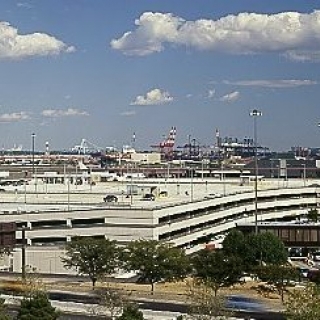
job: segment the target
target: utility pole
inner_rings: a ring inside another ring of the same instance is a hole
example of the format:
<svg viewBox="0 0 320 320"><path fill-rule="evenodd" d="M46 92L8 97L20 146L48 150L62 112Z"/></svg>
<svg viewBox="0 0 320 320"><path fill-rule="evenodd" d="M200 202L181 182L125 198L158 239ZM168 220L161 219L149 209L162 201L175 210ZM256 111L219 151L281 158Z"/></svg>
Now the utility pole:
<svg viewBox="0 0 320 320"><path fill-rule="evenodd" d="M35 153L34 155L35 151L35 135L36 137L35 133L33 133L31 134L32 140L32 172L34 177L35 171L34 161Z"/></svg>
<svg viewBox="0 0 320 320"><path fill-rule="evenodd" d="M254 129L254 158L255 176L254 185L255 199L254 204L255 202L255 234L258 234L258 166L257 147L257 117L262 116L262 112L256 109L255 109L250 112L250 116L253 117L254 126L253 131Z"/></svg>
<svg viewBox="0 0 320 320"><path fill-rule="evenodd" d="M23 226L21 232L22 230L22 243L21 254L22 272L22 281L25 282L26 278L26 241L25 232L26 228L27 227Z"/></svg>

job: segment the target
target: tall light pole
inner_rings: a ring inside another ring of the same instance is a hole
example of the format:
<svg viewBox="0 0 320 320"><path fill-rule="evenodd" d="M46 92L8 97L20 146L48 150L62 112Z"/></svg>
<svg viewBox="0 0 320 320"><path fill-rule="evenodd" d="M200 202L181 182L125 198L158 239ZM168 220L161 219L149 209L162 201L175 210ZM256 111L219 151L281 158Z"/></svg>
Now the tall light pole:
<svg viewBox="0 0 320 320"><path fill-rule="evenodd" d="M35 145L35 135L36 137L35 133L33 133L31 134L32 142L32 172L34 177L35 172L34 161Z"/></svg>
<svg viewBox="0 0 320 320"><path fill-rule="evenodd" d="M253 121L254 127L253 126L254 136L254 157L255 177L254 183L255 199L255 234L258 234L258 165L257 148L258 144L257 143L257 117L262 116L262 112L256 109L255 109L250 112L250 116L253 117Z"/></svg>

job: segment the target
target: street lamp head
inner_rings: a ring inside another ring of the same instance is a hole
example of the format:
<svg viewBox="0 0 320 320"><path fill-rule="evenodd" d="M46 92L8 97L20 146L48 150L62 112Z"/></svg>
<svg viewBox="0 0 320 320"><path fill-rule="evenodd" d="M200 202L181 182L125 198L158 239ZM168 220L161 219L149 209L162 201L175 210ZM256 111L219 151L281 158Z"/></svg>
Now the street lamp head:
<svg viewBox="0 0 320 320"><path fill-rule="evenodd" d="M250 116L255 117L262 116L262 112L256 109L254 109L250 112Z"/></svg>

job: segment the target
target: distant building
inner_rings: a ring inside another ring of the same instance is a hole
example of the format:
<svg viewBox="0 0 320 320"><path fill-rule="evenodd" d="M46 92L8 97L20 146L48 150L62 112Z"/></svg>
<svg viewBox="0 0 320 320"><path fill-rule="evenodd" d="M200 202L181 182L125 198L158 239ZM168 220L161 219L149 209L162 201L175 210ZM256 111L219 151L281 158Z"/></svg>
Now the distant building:
<svg viewBox="0 0 320 320"><path fill-rule="evenodd" d="M132 153L130 157L132 162L135 162L141 164L160 164L161 162L161 154L159 153L155 153L151 152L153 153Z"/></svg>

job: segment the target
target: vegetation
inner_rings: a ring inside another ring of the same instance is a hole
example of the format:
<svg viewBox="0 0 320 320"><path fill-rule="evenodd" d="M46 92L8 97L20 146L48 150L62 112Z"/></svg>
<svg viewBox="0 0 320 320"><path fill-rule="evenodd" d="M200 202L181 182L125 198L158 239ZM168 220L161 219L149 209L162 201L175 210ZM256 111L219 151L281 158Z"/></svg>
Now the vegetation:
<svg viewBox="0 0 320 320"><path fill-rule="evenodd" d="M200 283L195 281L190 284L189 298L190 302L188 313L191 319L200 320L209 320L213 319L218 320L227 319L231 316L231 312L225 311L225 300L222 296L217 296L212 288L203 283Z"/></svg>
<svg viewBox="0 0 320 320"><path fill-rule="evenodd" d="M238 256L226 255L222 250L216 251L212 251L204 249L194 256L192 260L192 264L194 268L194 276L201 282L214 291L214 296L217 296L217 293L220 288L230 286L238 282L241 276L242 272L242 267L241 260Z"/></svg>
<svg viewBox="0 0 320 320"><path fill-rule="evenodd" d="M242 231L232 230L226 237L223 243L223 250L226 255L235 256L242 260L243 270L246 271L252 271L252 268L263 263L269 264L280 265L284 264L287 260L287 251L282 241L275 235L269 232L254 234L243 235Z"/></svg>
<svg viewBox="0 0 320 320"><path fill-rule="evenodd" d="M286 313L287 320L320 320L320 306L319 302L320 296L320 287L314 284L310 283L302 290L295 290L290 294L288 299L285 304L286 308Z"/></svg>
<svg viewBox="0 0 320 320"><path fill-rule="evenodd" d="M257 272L258 277L263 281L265 281L269 284L274 285L278 292L281 297L281 301L284 302L284 292L286 291L287 287L291 285L293 281L297 280L299 276L297 269L291 266L286 265L278 266L280 265L275 265L269 264L271 265L262 266L258 267Z"/></svg>
<svg viewBox="0 0 320 320"><path fill-rule="evenodd" d="M53 307L52 307L50 302L46 294L42 291L38 291L28 297L23 297L25 298L21 301L21 305L17 317L18 320L54 320L59 318L59 312Z"/></svg>
<svg viewBox="0 0 320 320"><path fill-rule="evenodd" d="M143 313L139 310L137 305L133 304L129 304L124 307L122 315L119 318L118 316L118 320L144 320Z"/></svg>
<svg viewBox="0 0 320 320"><path fill-rule="evenodd" d="M312 222L318 222L319 218L319 214L317 209L315 208L311 208L310 210L309 208L307 215L307 219Z"/></svg>
<svg viewBox="0 0 320 320"><path fill-rule="evenodd" d="M152 294L154 291L154 284L160 281L173 281L183 279L188 273L190 269L189 259L186 255L184 250L174 247L167 243L163 243L155 240L138 240L130 243L123 252L122 260L123 262L123 267L128 271L138 271L139 275L139 280L150 284Z"/></svg>
<svg viewBox="0 0 320 320"><path fill-rule="evenodd" d="M99 293L100 301L99 300L99 304L98 308L96 305L92 310L92 313L95 315L107 311L110 313L111 319L114 319L121 314L125 304L125 299L123 295L118 291L109 287L107 287L102 289Z"/></svg>
<svg viewBox="0 0 320 320"><path fill-rule="evenodd" d="M91 278L93 289L95 286L96 281L105 275L113 273L118 265L118 250L115 241L111 241L107 239L99 239L87 237L73 239L66 247L66 258L61 258L66 268L76 268L78 274L87 275Z"/></svg>
<svg viewBox="0 0 320 320"><path fill-rule="evenodd" d="M5 303L5 299L1 298L0 299L0 320L9 320L11 319L9 315L8 316L6 308Z"/></svg>

